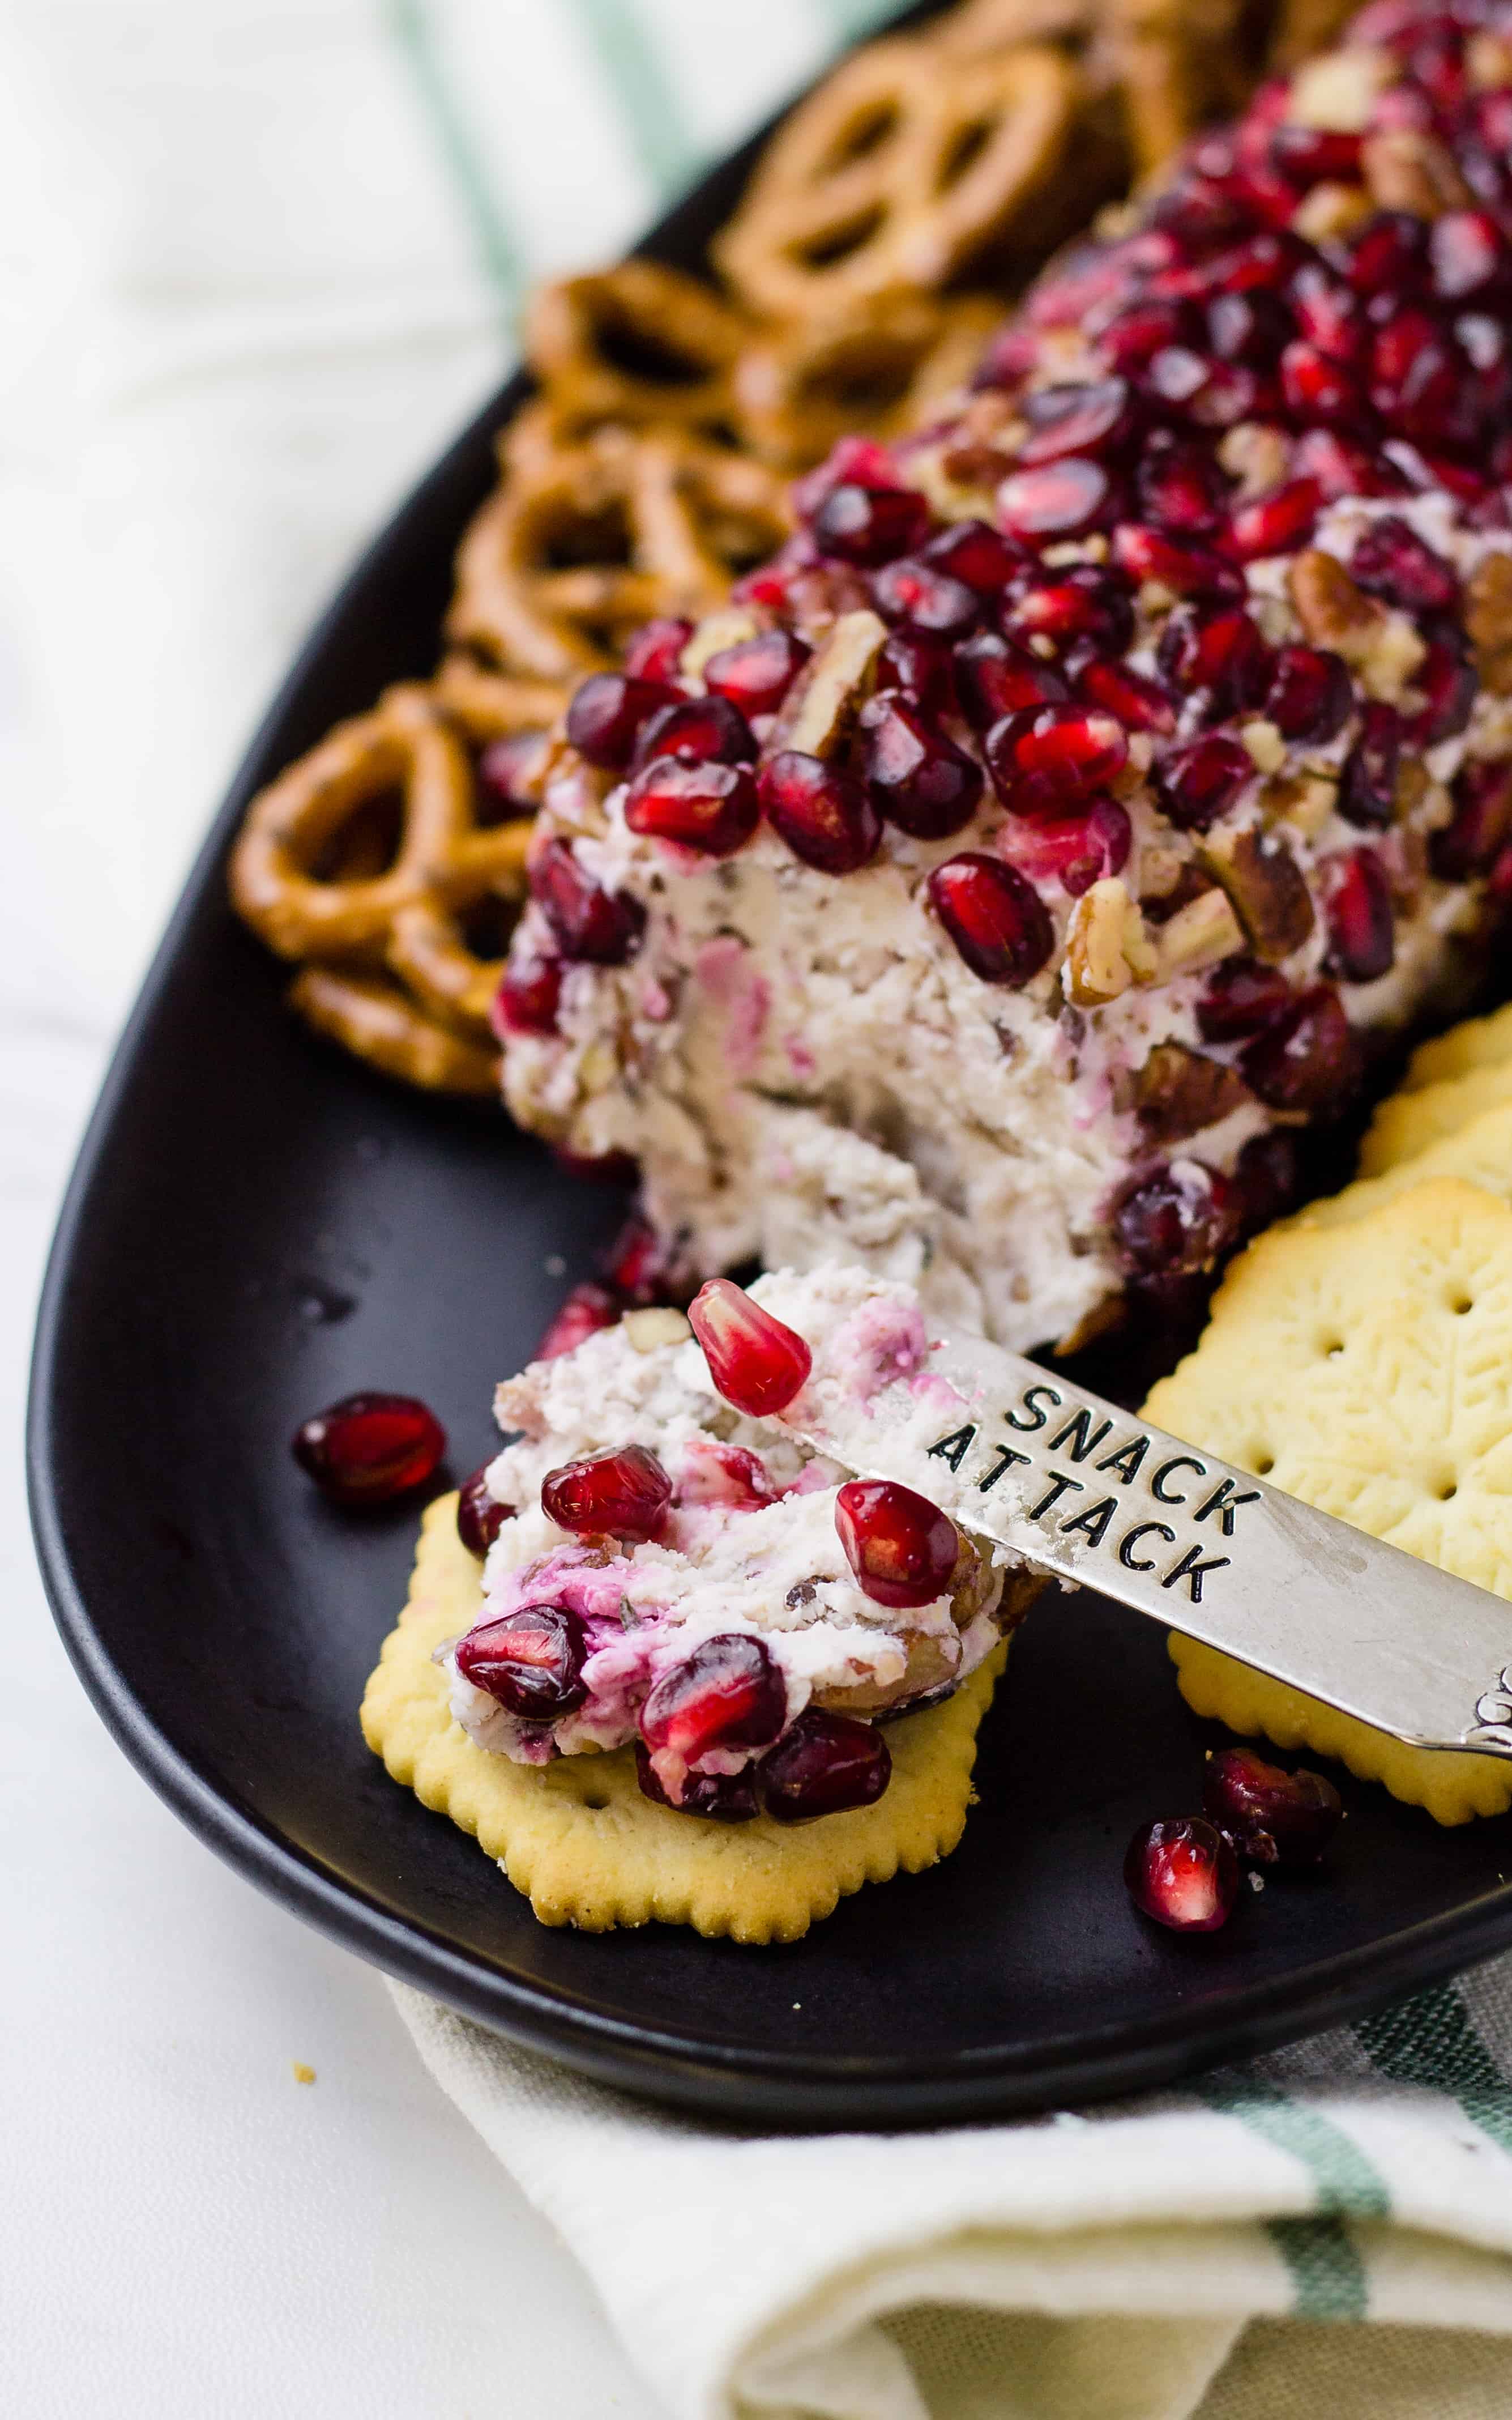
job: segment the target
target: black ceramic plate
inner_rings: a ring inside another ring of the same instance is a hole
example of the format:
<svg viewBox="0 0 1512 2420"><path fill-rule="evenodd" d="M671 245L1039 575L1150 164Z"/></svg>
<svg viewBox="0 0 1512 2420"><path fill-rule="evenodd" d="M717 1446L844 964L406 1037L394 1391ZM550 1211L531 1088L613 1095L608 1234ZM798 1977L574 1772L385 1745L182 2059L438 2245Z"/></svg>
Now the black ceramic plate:
<svg viewBox="0 0 1512 2420"><path fill-rule="evenodd" d="M1027 1623L982 1739L977 1805L959 1853L934 1872L860 1892L797 1946L752 1951L665 1927L599 1937L545 1929L470 1839L388 1779L356 1728L363 1680L405 1595L415 1507L357 1520L325 1507L289 1462L288 1436L311 1409L363 1385L417 1391L440 1411L461 1475L489 1451L491 1385L526 1358L549 1312L622 1215L615 1197L568 1180L501 1118L408 1095L307 1037L280 1005L284 976L227 911L223 861L249 796L335 719L432 662L455 538L492 480L492 432L520 398L513 386L464 434L367 556L309 644L251 752L189 885L106 1083L60 1223L40 1314L29 1438L34 1512L44 1574L69 1651L105 1722L144 1774L207 1841L282 1900L375 1962L495 2028L602 2078L729 2117L795 2124L906 2123L1030 2109L1160 2083L1337 2021L1512 1941L1512 1821L1447 1833L1373 1789L1346 1785L1350 1817L1325 1878L1248 1893L1227 1933L1193 1943L1137 1920L1120 1885L1122 1845L1137 1823L1195 1805L1208 1734L1181 1708L1159 1632L1092 1595L1047 1603ZM733 203L750 155L734 158L658 230L650 248L687 265Z"/></svg>

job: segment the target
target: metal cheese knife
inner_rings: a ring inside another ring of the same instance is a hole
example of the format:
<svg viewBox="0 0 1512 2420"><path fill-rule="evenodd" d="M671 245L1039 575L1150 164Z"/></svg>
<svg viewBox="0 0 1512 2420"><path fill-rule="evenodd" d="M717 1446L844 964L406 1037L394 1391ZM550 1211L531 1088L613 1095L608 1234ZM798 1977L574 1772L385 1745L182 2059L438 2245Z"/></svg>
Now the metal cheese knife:
<svg viewBox="0 0 1512 2420"><path fill-rule="evenodd" d="M935 1502L960 1523L1067 1583L1087 1586L1416 1746L1512 1758L1512 1606L1189 1446L1019 1356L933 1324L927 1372L894 1382L863 1403L832 1387L807 1388L783 1422L816 1449L864 1476L899 1481Z"/></svg>

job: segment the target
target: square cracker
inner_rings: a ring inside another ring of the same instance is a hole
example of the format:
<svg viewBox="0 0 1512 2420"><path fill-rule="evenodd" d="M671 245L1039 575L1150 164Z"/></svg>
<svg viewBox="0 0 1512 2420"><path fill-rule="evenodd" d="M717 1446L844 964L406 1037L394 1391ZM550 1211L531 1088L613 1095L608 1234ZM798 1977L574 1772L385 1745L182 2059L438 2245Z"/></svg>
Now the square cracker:
<svg viewBox="0 0 1512 2420"><path fill-rule="evenodd" d="M1436 1177L1455 1177L1476 1186L1502 1200L1512 1202L1512 1104L1511 1100L1480 1115L1381 1175L1358 1179L1335 1195L1313 1201L1280 1225L1286 1229L1329 1227L1355 1222L1413 1187Z"/></svg>
<svg viewBox="0 0 1512 2420"><path fill-rule="evenodd" d="M1153 1389L1145 1409L1152 1420L1296 1496L1504 1598L1512 1599L1512 1206L1464 1182L1442 1176L1416 1186L1345 1229L1294 1227L1264 1235L1229 1271L1198 1347ZM1329 1754L1447 1824L1512 1806L1512 1769L1489 1758L1416 1749L1202 1644L1179 1637L1169 1642L1183 1695L1196 1711L1285 1746ZM1512 1608L1505 1636L1512 1660Z"/></svg>
<svg viewBox="0 0 1512 2420"><path fill-rule="evenodd" d="M862 1884L926 1869L958 1845L970 1802L977 1732L1007 1655L1000 1646L948 1701L889 1728L892 1782L877 1804L795 1828L764 1817L725 1826L658 1806L640 1793L632 1749L559 1759L548 1766L526 1766L477 1747L450 1714L448 1676L431 1658L435 1648L466 1631L478 1616L480 1566L457 1540L455 1494L432 1502L424 1515L409 1598L367 1684L361 1714L364 1738L393 1776L478 1839L544 1922L597 1931L658 1919L748 1944L794 1940Z"/></svg>

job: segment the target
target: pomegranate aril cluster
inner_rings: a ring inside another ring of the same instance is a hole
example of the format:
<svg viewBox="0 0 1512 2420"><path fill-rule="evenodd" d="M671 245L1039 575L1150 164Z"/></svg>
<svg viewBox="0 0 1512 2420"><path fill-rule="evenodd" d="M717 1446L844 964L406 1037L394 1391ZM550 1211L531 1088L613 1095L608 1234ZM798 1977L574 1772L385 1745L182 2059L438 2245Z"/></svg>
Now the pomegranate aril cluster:
<svg viewBox="0 0 1512 2420"><path fill-rule="evenodd" d="M1235 1746L1216 1751L1208 1759L1203 1788L1203 1812L1149 1822L1134 1833L1126 1852L1122 1874L1132 1900L1140 1913L1169 1930L1183 1932L1214 1932L1228 1920L1238 1897L1242 1869L1304 1869L1319 1864L1344 1814L1338 1792L1326 1777L1303 1767L1288 1774L1249 1748Z"/></svg>

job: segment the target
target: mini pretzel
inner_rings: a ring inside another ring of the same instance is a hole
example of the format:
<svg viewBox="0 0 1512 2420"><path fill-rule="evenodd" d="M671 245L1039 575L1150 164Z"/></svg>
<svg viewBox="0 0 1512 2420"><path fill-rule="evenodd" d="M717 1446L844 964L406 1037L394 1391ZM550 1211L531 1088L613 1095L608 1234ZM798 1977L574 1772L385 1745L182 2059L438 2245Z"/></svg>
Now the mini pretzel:
<svg viewBox="0 0 1512 2420"><path fill-rule="evenodd" d="M747 348L736 367L733 384L734 413L743 437L764 458L792 473L821 459L840 438L861 427L882 437L921 425L944 396L964 382L990 333L1002 321L1002 304L985 297L964 296L947 302L921 296L897 298L887 305L869 301L844 318L790 327Z"/></svg>
<svg viewBox="0 0 1512 2420"><path fill-rule="evenodd" d="M289 1001L309 1025L388 1074L425 1090L497 1098L499 1083L499 1053L461 1038L425 1016L397 984L381 977L318 966L303 969L289 989Z"/></svg>
<svg viewBox="0 0 1512 2420"><path fill-rule="evenodd" d="M979 59L1019 44L1087 37L1095 31L1100 14L1098 0L964 0L927 28L924 39L930 49L949 59Z"/></svg>
<svg viewBox="0 0 1512 2420"><path fill-rule="evenodd" d="M733 575L774 551L792 525L780 480L764 466L682 434L603 431L581 446L538 455L530 432L508 451L505 481L470 525L457 554L455 593L446 627L449 641L474 647L509 670L558 681L613 665L619 645L642 621L684 613L696 618L724 601Z"/></svg>
<svg viewBox="0 0 1512 2420"><path fill-rule="evenodd" d="M1120 85L1134 175L1145 176L1166 162L1205 120L1239 107L1245 94L1237 0L1110 0L1108 28L1111 59Z"/></svg>
<svg viewBox="0 0 1512 2420"><path fill-rule="evenodd" d="M518 822L489 829L480 823L471 764L463 743L418 684L391 689L372 712L341 724L255 800L232 855L230 876L233 904L269 944L285 957L381 957L394 914L436 891L446 900L472 898L489 885L519 892L528 826ZM401 825L392 862L381 872L352 861L353 826L359 842L376 833L375 813L397 791Z"/></svg>
<svg viewBox="0 0 1512 2420"><path fill-rule="evenodd" d="M792 116L773 140L735 216L715 246L719 264L734 287L756 309L779 317L810 318L863 295L940 287L1003 231L1053 171L1070 130L1079 88L1075 64L1047 45L1022 45L994 57L953 62L903 37L859 50Z"/></svg>
<svg viewBox="0 0 1512 2420"><path fill-rule="evenodd" d="M580 434L607 422L711 430L729 424L729 375L750 332L746 317L719 299L708 286L653 260L634 256L604 271L554 282L540 288L528 307L524 349L562 426L573 425Z"/></svg>
<svg viewBox="0 0 1512 2420"><path fill-rule="evenodd" d="M545 736L560 720L571 696L569 685L517 678L483 666L468 654L458 653L446 655L430 687L437 707L475 745L482 746L494 739L538 732Z"/></svg>
<svg viewBox="0 0 1512 2420"><path fill-rule="evenodd" d="M1266 62L1273 72L1287 73L1313 54L1331 48L1355 11L1351 0L1280 0Z"/></svg>

